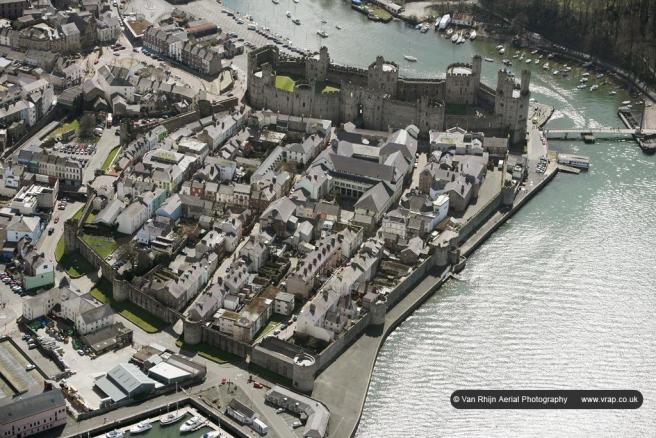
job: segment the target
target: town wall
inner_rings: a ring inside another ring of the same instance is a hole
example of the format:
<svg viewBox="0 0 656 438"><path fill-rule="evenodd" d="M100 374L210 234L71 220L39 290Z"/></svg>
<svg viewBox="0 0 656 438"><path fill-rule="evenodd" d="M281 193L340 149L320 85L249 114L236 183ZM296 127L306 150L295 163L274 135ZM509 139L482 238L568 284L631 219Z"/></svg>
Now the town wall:
<svg viewBox="0 0 656 438"><path fill-rule="evenodd" d="M213 346L242 358L245 358L251 355L252 351L252 346L243 342L237 341L226 335L208 326L204 326L202 333L202 342L208 345Z"/></svg>

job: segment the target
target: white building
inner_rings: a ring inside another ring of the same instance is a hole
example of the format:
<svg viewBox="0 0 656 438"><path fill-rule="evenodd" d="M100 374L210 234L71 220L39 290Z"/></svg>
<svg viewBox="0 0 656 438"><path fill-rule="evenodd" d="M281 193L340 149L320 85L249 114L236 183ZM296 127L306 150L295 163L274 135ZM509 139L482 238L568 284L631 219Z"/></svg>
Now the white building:
<svg viewBox="0 0 656 438"><path fill-rule="evenodd" d="M121 212L117 218L118 227L117 231L123 234L132 235L145 223L148 218L148 209L142 202L134 202Z"/></svg>

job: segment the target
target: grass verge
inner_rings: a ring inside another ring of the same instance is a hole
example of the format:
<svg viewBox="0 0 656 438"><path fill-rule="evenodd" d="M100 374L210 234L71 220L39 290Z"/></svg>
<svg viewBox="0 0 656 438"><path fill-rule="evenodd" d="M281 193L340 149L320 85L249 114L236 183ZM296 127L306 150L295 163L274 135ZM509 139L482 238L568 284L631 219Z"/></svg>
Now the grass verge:
<svg viewBox="0 0 656 438"><path fill-rule="evenodd" d="M113 291L112 284L107 280L103 278L94 286L90 293L93 297L103 303L109 303L112 308L119 314L148 333L155 333L160 331L168 325L163 321L156 316L150 313L136 305L130 302L118 302L113 299Z"/></svg>
<svg viewBox="0 0 656 438"><path fill-rule="evenodd" d="M114 159L120 150L121 146L117 146L111 150L101 167L101 170L106 171L108 170Z"/></svg>
<svg viewBox="0 0 656 438"><path fill-rule="evenodd" d="M67 254L64 253L65 245L63 235L58 242L55 251L55 259L65 270L71 278L78 278L94 271L96 269L87 260L83 258L79 251L75 251Z"/></svg>

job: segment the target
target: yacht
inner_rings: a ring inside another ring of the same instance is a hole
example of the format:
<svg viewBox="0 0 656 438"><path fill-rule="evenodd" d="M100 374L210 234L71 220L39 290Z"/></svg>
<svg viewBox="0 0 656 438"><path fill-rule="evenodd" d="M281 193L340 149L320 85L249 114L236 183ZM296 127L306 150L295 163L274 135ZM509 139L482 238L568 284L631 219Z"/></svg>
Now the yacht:
<svg viewBox="0 0 656 438"><path fill-rule="evenodd" d="M454 43L456 43L457 42L459 37L457 33L454 32L451 38L451 42Z"/></svg>
<svg viewBox="0 0 656 438"><path fill-rule="evenodd" d="M152 428L152 426L150 422L146 421L142 421L129 429L130 434L133 435L144 433Z"/></svg>
<svg viewBox="0 0 656 438"><path fill-rule="evenodd" d="M525 63L528 64L532 63L532 59L529 58L525 60Z"/></svg>
<svg viewBox="0 0 656 438"><path fill-rule="evenodd" d="M322 30L321 31L317 31L317 35L318 35L323 38L327 38L328 37L328 33Z"/></svg>
<svg viewBox="0 0 656 438"><path fill-rule="evenodd" d="M470 40L474 40L476 38L477 34L475 30L472 30L470 34Z"/></svg>
<svg viewBox="0 0 656 438"><path fill-rule="evenodd" d="M595 84L590 87L590 91L594 91L599 88L599 85Z"/></svg>
<svg viewBox="0 0 656 438"><path fill-rule="evenodd" d="M552 74L555 76L556 76L561 72L558 70L554 70Z"/></svg>
<svg viewBox="0 0 656 438"><path fill-rule="evenodd" d="M583 89L587 88L587 85L585 84L580 84L576 87L579 89Z"/></svg>
<svg viewBox="0 0 656 438"><path fill-rule="evenodd" d="M492 58L486 57L483 59L487 62L493 62L494 60Z"/></svg>
<svg viewBox="0 0 656 438"><path fill-rule="evenodd" d="M180 432L192 432L197 430L201 428L206 422L204 418L200 416L193 416L188 420L183 423L180 427Z"/></svg>
<svg viewBox="0 0 656 438"><path fill-rule="evenodd" d="M407 61L412 62L417 62L417 58L413 56L409 55L404 55L404 57Z"/></svg>
<svg viewBox="0 0 656 438"><path fill-rule="evenodd" d="M609 95L616 95L617 92L615 90L611 90L609 93Z"/></svg>
<svg viewBox="0 0 656 438"><path fill-rule="evenodd" d="M122 438L124 437L124 433L121 431L117 430L113 430L106 433L105 432L105 437L108 438Z"/></svg>
<svg viewBox="0 0 656 438"><path fill-rule="evenodd" d="M579 82L582 83L586 83L588 81L588 77L582 77Z"/></svg>
<svg viewBox="0 0 656 438"><path fill-rule="evenodd" d="M183 418L185 414L181 412L173 412L163 415L160 419L160 424L164 426L173 424L179 421Z"/></svg>
<svg viewBox="0 0 656 438"><path fill-rule="evenodd" d="M499 49L499 53L502 54L506 53L505 52L505 48L501 47L503 48Z"/></svg>

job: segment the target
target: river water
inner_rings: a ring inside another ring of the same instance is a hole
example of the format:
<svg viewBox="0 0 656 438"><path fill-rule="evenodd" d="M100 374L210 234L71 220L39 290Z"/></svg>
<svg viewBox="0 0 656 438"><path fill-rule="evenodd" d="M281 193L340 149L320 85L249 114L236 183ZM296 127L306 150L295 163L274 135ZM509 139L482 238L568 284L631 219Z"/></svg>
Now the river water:
<svg viewBox="0 0 656 438"><path fill-rule="evenodd" d="M357 437L518 436L656 436L656 370L656 331L654 281L656 277L656 158L643 155L634 143L616 141L585 145L580 142L551 142L550 147L558 151L577 152L590 156L593 168L580 176L561 174L482 246L470 259L460 281L450 281L386 340L376 364ZM442 74L449 63L469 60L473 53L496 58L494 63L484 62L483 80L494 87L499 61L493 43L480 41L455 46L432 32L423 34L398 22L387 24L372 23L350 9L347 1L281 0L278 6L267 0L253 1L225 0L225 4L288 36L298 46L315 49L320 46L316 31L323 28L330 36L320 42L329 47L332 58L342 64L366 66L379 54L399 63L404 73L419 75ZM644 395L644 405L636 411L551 411L465 411L452 408L448 397L456 389L528 389L638 389ZM594 92L576 89L578 74L569 79L560 79L532 65L532 97L557 109L549 127L622 126L615 113L620 102L629 98L622 90L610 97L606 84ZM293 26L285 16L287 9L302 20L302 26ZM417 57L419 62L412 64L402 60L406 53Z"/></svg>

